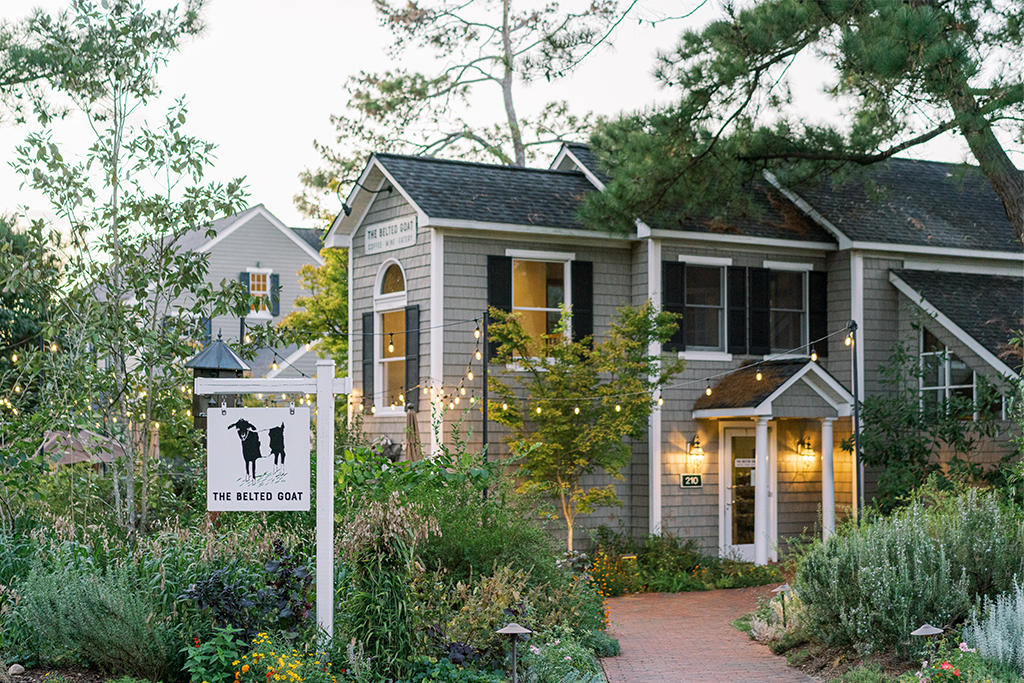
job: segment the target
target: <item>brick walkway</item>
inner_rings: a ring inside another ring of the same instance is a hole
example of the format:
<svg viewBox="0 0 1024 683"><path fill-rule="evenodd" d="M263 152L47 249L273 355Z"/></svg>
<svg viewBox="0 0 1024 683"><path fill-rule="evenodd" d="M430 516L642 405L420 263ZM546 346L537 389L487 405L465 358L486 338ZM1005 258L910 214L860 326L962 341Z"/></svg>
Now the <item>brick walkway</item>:
<svg viewBox="0 0 1024 683"><path fill-rule="evenodd" d="M731 625L732 621L755 608L758 595L769 595L775 585L762 587L673 594L639 594L610 599L610 633L621 641L622 655L601 660L609 683L814 683L814 679L786 665L784 657L778 657Z"/></svg>

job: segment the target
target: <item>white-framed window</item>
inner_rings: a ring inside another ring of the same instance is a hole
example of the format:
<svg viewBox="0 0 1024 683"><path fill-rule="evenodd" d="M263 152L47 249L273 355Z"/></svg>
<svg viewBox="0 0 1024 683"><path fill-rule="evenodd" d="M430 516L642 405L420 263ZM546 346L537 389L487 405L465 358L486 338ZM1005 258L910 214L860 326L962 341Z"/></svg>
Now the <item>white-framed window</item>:
<svg viewBox="0 0 1024 683"><path fill-rule="evenodd" d="M685 342L687 351L724 351L726 342L725 327L725 307L726 303L725 266L694 263L688 261L685 270Z"/></svg>
<svg viewBox="0 0 1024 683"><path fill-rule="evenodd" d="M975 399L976 375L960 358L928 330L922 329L920 336L920 388L921 408L926 411L937 410L955 396L967 399L973 403ZM977 420L976 410L973 416Z"/></svg>
<svg viewBox="0 0 1024 683"><path fill-rule="evenodd" d="M570 279L569 264L575 255L550 252L537 252L509 250L506 255L512 257L512 311L520 314L523 327L530 336L544 340L545 344L551 343L557 335L556 329L561 315L561 307L571 305L569 284ZM545 355L538 350L537 356Z"/></svg>
<svg viewBox="0 0 1024 683"><path fill-rule="evenodd" d="M376 341L376 384L378 388L379 405L384 409L403 409L407 400L404 395L406 378L406 312L407 295L405 274L400 262L390 259L381 266L377 279L374 300L374 309L377 315L377 328L379 332Z"/></svg>
<svg viewBox="0 0 1024 683"><path fill-rule="evenodd" d="M773 354L789 352L800 353L802 347L807 344L808 326L808 295L806 270L782 270L772 269L769 274L770 340L770 347Z"/></svg>
<svg viewBox="0 0 1024 683"><path fill-rule="evenodd" d="M272 269L256 268L247 268L249 283L249 292L251 296L256 297L260 299L259 303L251 306L251 310L247 317L252 318L268 318L272 317L272 312L270 307L271 285L271 281Z"/></svg>

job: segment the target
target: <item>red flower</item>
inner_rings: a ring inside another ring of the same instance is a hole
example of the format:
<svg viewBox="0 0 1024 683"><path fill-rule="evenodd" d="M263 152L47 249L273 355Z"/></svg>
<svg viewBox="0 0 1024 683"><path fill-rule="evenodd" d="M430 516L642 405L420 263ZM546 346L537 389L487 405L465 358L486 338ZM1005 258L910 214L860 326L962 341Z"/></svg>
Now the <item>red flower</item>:
<svg viewBox="0 0 1024 683"><path fill-rule="evenodd" d="M948 670L953 668L953 667L948 661L944 661L941 665L940 668L944 670Z"/></svg>
<svg viewBox="0 0 1024 683"><path fill-rule="evenodd" d="M194 637L193 640L195 646L198 647L200 643L198 637Z"/></svg>

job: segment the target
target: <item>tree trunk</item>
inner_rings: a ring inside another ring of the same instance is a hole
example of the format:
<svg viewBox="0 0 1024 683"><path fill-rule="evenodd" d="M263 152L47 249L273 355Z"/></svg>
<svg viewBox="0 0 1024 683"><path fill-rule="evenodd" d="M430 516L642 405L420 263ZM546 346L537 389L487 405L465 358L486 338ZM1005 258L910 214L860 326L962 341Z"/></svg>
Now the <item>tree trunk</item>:
<svg viewBox="0 0 1024 683"><path fill-rule="evenodd" d="M511 42L509 19L511 0L503 0L502 42L504 54L504 72L501 82L502 91L506 115L513 144L516 166L524 167L526 162L525 157L525 149L513 102L512 92L514 57Z"/></svg>
<svg viewBox="0 0 1024 683"><path fill-rule="evenodd" d="M964 95L951 100L954 113L964 121L960 124L961 132L978 163L982 172L990 182L1001 201L1018 240L1024 247L1024 175L1017 169L996 137L988 120L979 112L979 108L974 98L969 95Z"/></svg>
<svg viewBox="0 0 1024 683"><path fill-rule="evenodd" d="M572 505L571 501L563 491L560 497L563 515L567 525L567 548L568 552L573 552L574 530L574 515L572 511Z"/></svg>

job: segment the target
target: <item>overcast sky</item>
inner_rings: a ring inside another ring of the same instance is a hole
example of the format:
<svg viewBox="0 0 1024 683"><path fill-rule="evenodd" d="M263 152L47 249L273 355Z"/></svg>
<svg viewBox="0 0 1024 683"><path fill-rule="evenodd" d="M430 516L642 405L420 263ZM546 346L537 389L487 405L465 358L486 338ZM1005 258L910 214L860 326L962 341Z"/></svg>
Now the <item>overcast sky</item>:
<svg viewBox="0 0 1024 683"><path fill-rule="evenodd" d="M165 97L159 106L148 109L147 119L157 125L162 111L176 97L185 96L189 106L187 132L218 144L217 161L211 177L222 181L246 175L251 204L262 203L288 225L313 227L316 223L298 214L291 199L301 189L297 176L303 169L319 165L312 140L334 140L329 115L343 111L345 78L362 70L372 71L395 67L386 54L390 34L378 25L370 0L210 0L204 15L207 29L172 57L159 79ZM520 115L536 111L543 102L567 99L575 112L593 111L602 114L636 109L671 96L659 88L651 75L656 49L671 47L683 27L704 25L718 10L711 1L690 19L640 27L635 19L624 22L614 35L614 46L594 53L573 77L559 82L530 86L518 94ZM45 198L17 189L21 179L4 163L0 167L0 212L27 205L29 216L50 216ZM17 20L37 6L52 11L67 6L70 0L3 0L0 19ZM70 148L85 149L91 138L79 118L55 124L56 135ZM652 18L687 13L699 0L651 0L641 16ZM15 146L34 128L30 125L0 127L0 158L10 159ZM947 140L927 149L927 157L959 162L964 152ZM809 68L800 80L810 90L819 90L822 74ZM413 54L406 59L411 68L426 56ZM154 7L172 4L162 0L153 0Z"/></svg>

